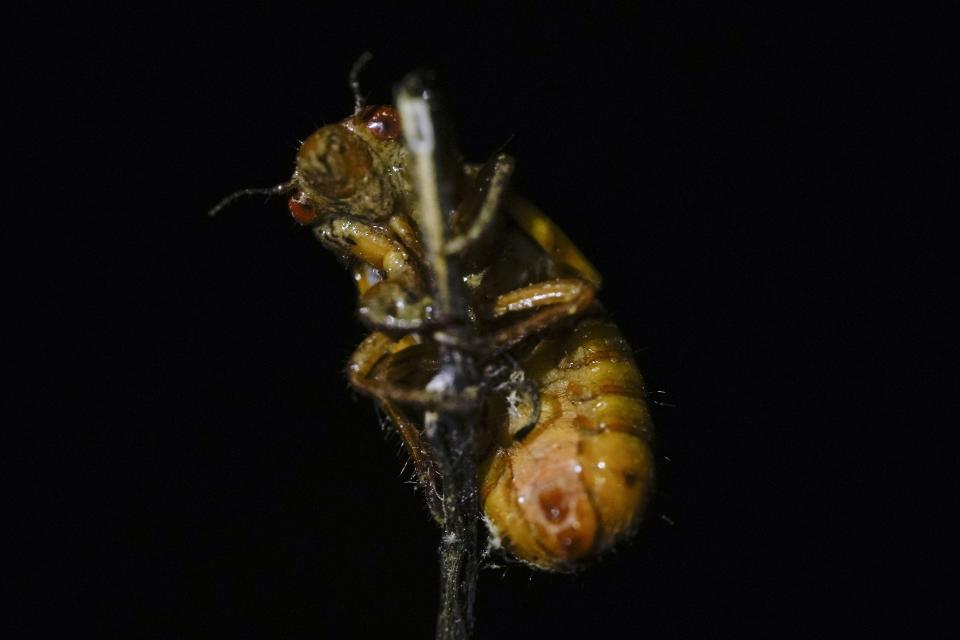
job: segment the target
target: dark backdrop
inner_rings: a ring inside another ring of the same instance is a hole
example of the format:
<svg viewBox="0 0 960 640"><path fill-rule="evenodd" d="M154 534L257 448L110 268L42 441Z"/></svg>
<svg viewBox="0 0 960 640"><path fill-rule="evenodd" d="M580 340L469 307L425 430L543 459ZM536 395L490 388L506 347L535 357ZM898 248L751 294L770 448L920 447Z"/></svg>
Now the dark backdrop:
<svg viewBox="0 0 960 640"><path fill-rule="evenodd" d="M659 492L637 540L578 576L545 575L514 566L482 571L478 605L478 638L568 637L657 637L866 630L922 622L942 606L942 594L917 572L939 571L947 508L928 491L948 461L916 414L937 360L901 357L923 343L933 354L945 340L928 325L935 312L916 291L949 292L942 270L948 251L932 231L939 183L900 147L942 143L936 119L948 113L945 10L923 12L756 9L657 5L631 9L595 3L574 9L477 6L456 11L302 2L271 11L218 3L173 3L134 9L32 8L10 53L19 202L12 213L30 227L17 241L28 257L11 272L24 294L24 370L43 398L30 406L26 474L11 479L25 490L23 555L32 569L15 591L21 637L60 620L107 637L430 637L437 602L436 531L405 473L398 440L380 429L370 403L348 390L341 369L363 334L353 316L355 300L346 271L286 215L282 202L251 197L213 221L203 213L222 196L240 187L273 185L288 178L299 139L350 112L347 70L364 49L376 56L361 77L370 101L389 101L392 84L413 67L434 68L447 94L466 156L479 161L502 147L517 158L516 186L562 226L606 276L602 298L634 346L650 387L676 408L656 407Z"/></svg>

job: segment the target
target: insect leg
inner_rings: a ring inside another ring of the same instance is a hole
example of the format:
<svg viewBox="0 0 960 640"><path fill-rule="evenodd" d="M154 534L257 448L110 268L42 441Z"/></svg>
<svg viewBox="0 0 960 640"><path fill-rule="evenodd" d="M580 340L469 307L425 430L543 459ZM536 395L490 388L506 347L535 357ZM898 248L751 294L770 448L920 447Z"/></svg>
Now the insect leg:
<svg viewBox="0 0 960 640"><path fill-rule="evenodd" d="M424 489L428 506L434 518L439 518L441 511L438 495L436 477L434 466L428 447L422 439L418 429L395 404L385 397L374 394L377 398L402 440L405 448L413 463L419 482ZM348 372L350 382L357 388L362 390L357 381L368 379L376 365L389 355L398 344L382 333L374 333L364 340L351 357Z"/></svg>
<svg viewBox="0 0 960 640"><path fill-rule="evenodd" d="M456 396L445 395L430 391L425 388L401 385L371 374L376 366L391 352L394 341L382 332L374 332L363 341L350 358L347 369L348 382L357 390L380 400L389 400L402 404L412 404L432 409L453 412L463 412L475 410L479 405L479 390L475 388L465 390Z"/></svg>
<svg viewBox="0 0 960 640"><path fill-rule="evenodd" d="M388 225L391 231L395 234L397 238L417 259L422 261L424 258L424 252L415 228L407 215L401 213L393 215L389 220Z"/></svg>
<svg viewBox="0 0 960 640"><path fill-rule="evenodd" d="M476 179L476 192L464 202L464 211L469 213L471 209L476 209L471 226L467 231L450 239L445 246L446 256L462 253L478 241L493 225L514 166L513 159L504 154L500 154L484 167Z"/></svg>
<svg viewBox="0 0 960 640"><path fill-rule="evenodd" d="M385 231L348 216L331 216L315 227L314 231L320 242L340 255L355 258L383 273L385 279L371 287L361 295L359 309L360 318L370 329L414 331L423 326L431 301L426 297L419 297L415 292L422 290L422 280L407 249ZM413 234L408 221L396 216L389 222L401 238ZM419 244L412 244L411 251L419 250Z"/></svg>
<svg viewBox="0 0 960 640"><path fill-rule="evenodd" d="M423 329L428 324L432 301L431 297L418 297L395 281L385 280L374 285L360 296L358 311L360 319L369 328L380 331L417 331Z"/></svg>
<svg viewBox="0 0 960 640"><path fill-rule="evenodd" d="M540 282L499 295L494 304L493 311L494 317L503 317L510 313L538 309L535 313L504 328L494 334L493 343L496 348L508 348L520 342L529 336L544 330L565 319L585 312L594 301L595 287L588 281L575 278L569 278Z"/></svg>
<svg viewBox="0 0 960 640"><path fill-rule="evenodd" d="M413 462L418 481L424 491L426 502L433 518L438 523L442 523L442 509L438 487L439 483L435 466L427 445L421 437L420 431L402 410L392 402L388 400L381 400L380 405L399 434L410 457Z"/></svg>
<svg viewBox="0 0 960 640"><path fill-rule="evenodd" d="M386 278L401 282L410 289L419 289L421 280L408 253L402 245L381 230L349 216L330 216L314 227L314 233L322 244L341 256L351 256L363 261L383 272Z"/></svg>

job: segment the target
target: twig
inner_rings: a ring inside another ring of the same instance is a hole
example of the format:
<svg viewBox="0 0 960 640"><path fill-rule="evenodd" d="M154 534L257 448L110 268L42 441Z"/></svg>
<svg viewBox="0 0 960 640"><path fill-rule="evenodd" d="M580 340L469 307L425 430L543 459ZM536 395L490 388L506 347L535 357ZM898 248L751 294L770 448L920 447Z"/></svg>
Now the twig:
<svg viewBox="0 0 960 640"><path fill-rule="evenodd" d="M456 257L446 255L447 220L456 202L456 160L450 130L446 126L435 95L422 75L415 73L407 76L397 87L395 97L403 124L405 141L412 160L412 179L417 200L416 213L425 250L438 323L444 334L440 340L440 369L427 388L445 395L462 393L477 386L479 375L475 359L456 345L469 343L476 333L467 316L461 273ZM442 479L442 537L440 546L441 598L436 633L437 640L468 640L472 633L477 575L477 456L474 436L476 415L427 411L424 418L424 431Z"/></svg>

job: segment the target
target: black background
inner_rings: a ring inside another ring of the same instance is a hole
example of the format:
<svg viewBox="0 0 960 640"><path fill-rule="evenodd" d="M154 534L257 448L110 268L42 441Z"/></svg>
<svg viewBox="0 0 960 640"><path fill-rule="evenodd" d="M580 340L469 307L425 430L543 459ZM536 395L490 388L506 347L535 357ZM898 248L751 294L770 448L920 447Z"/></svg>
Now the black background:
<svg viewBox="0 0 960 640"><path fill-rule="evenodd" d="M942 573L948 504L935 497L950 456L919 408L939 401L927 385L945 358L930 297L956 291L944 275L948 246L934 233L945 185L923 166L929 148L948 147L939 120L951 112L948 11L827 11L663 5L504 8L479 4L461 11L300 2L275 11L220 4L175 3L131 10L120 4L93 9L35 8L20 22L11 51L17 193L25 195L11 213L28 228L15 238L26 256L11 273L24 302L13 341L29 353L20 371L43 396L27 413L26 473L10 477L26 498L15 507L30 571L14 589L18 638L62 622L109 637L431 637L437 600L436 531L405 473L398 440L379 429L371 404L348 390L341 369L363 333L353 317L355 295L341 266L287 217L282 202L250 198L212 221L203 212L237 187L273 185L288 178L299 139L352 110L346 72L363 50L374 52L361 83L371 102L389 101L393 82L415 67L435 68L450 102L466 157L479 161L503 146L519 163L514 184L562 226L606 276L602 298L634 346L650 386L677 408L657 407L660 489L646 525L634 542L578 576L543 575L514 565L481 573L477 637L661 637L915 628L943 609L945 595L931 578Z"/></svg>

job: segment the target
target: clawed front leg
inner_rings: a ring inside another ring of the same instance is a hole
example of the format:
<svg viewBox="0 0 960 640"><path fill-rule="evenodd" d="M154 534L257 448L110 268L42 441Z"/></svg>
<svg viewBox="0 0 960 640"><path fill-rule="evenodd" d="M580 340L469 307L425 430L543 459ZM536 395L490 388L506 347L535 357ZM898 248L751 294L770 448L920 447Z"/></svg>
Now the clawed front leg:
<svg viewBox="0 0 960 640"><path fill-rule="evenodd" d="M350 216L335 216L329 217L314 227L314 232L322 244L341 256L349 256L363 261L384 274L385 278L402 284L410 290L420 290L422 281L406 249L382 230L367 223Z"/></svg>
<svg viewBox="0 0 960 640"><path fill-rule="evenodd" d="M348 216L332 216L315 227L315 233L320 241L339 255L354 258L383 276L383 280L371 285L365 284L361 289L359 312L362 321L371 329L390 331L414 331L423 327L428 318L432 302L429 297L418 294L423 290L422 279L410 254L420 250L408 221L403 216L394 216L388 224L407 246L390 236L388 231Z"/></svg>

